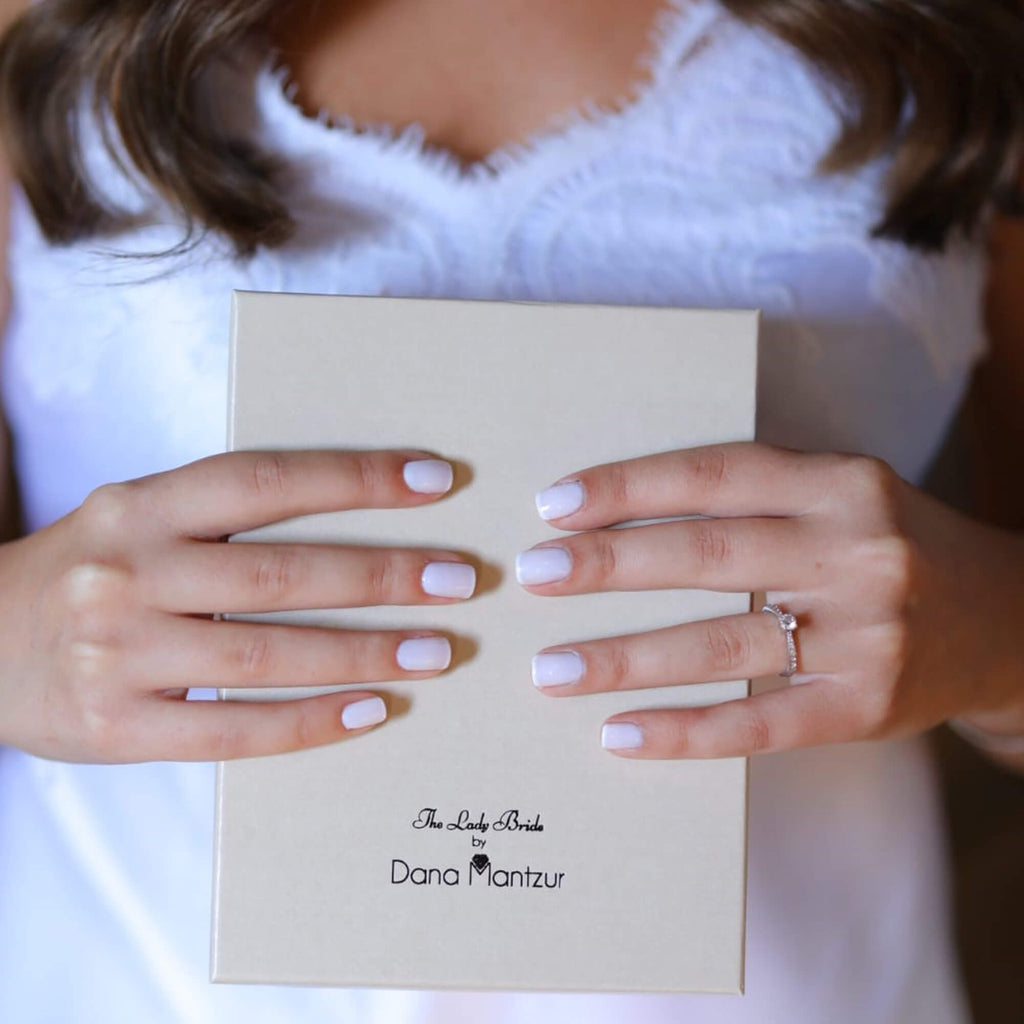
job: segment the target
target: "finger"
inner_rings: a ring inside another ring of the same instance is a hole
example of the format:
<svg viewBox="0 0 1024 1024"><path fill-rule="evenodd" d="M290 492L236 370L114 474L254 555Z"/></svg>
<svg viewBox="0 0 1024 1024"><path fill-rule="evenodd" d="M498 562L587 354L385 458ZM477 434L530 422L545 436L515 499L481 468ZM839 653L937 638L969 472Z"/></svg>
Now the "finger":
<svg viewBox="0 0 1024 1024"><path fill-rule="evenodd" d="M642 710L618 714L607 720L602 729L602 745L613 753L628 757L665 759L743 757L762 752L777 751L825 743L841 742L856 738L856 718L851 711L853 704L846 687L834 677L825 676L795 687L768 692L703 708Z"/></svg>
<svg viewBox="0 0 1024 1024"><path fill-rule="evenodd" d="M349 451L329 449L284 451L239 451L220 453L137 481L149 509L169 527L183 536L216 538L296 516L356 508L393 508L419 505L432 501L451 487L451 465L416 450Z"/></svg>
<svg viewBox="0 0 1024 1024"><path fill-rule="evenodd" d="M516 580L539 593L551 596L600 591L650 590L681 587L722 591L782 590L813 585L824 564L812 526L801 519L696 519L582 533L543 543L516 556Z"/></svg>
<svg viewBox="0 0 1024 1024"><path fill-rule="evenodd" d="M387 719L387 707L382 698L369 692L347 691L287 701L184 701L162 697L151 698L136 719L136 733L145 738L145 760L197 761L220 760L270 755L319 746L361 735Z"/></svg>
<svg viewBox="0 0 1024 1024"><path fill-rule="evenodd" d="M476 585L476 570L456 553L439 549L380 548L309 544L220 543L205 541L191 541L158 551L144 569L146 598L153 606L172 612L239 612L443 603L470 598Z"/></svg>
<svg viewBox="0 0 1024 1024"><path fill-rule="evenodd" d="M720 517L741 516L797 516L814 509L827 492L826 467L838 457L803 453L757 443L740 442L660 453L596 466L569 475L535 495L538 513L558 527L571 530L589 529L629 520L695 514Z"/></svg>
<svg viewBox="0 0 1024 1024"><path fill-rule="evenodd" d="M449 667L452 649L447 637L427 631L358 631L315 626L206 620L164 615L154 641L143 647L128 649L123 654L125 675L148 689L185 687L249 687L326 685L384 681L435 674Z"/></svg>
<svg viewBox="0 0 1024 1024"><path fill-rule="evenodd" d="M745 679L776 674L787 666L786 645L774 618L761 612L717 618L639 633L546 648L532 658L533 683L551 696L574 696L600 692ZM813 630L801 633L801 666L804 672L826 671L830 654L827 641Z"/></svg>

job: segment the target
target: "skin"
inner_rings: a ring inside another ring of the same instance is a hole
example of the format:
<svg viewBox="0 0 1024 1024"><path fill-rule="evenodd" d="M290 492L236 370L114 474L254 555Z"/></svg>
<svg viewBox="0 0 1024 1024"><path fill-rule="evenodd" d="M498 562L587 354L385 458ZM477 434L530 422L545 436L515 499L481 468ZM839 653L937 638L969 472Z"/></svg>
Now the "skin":
<svg viewBox="0 0 1024 1024"><path fill-rule="evenodd" d="M403 671L395 661L400 641L432 635L429 631L356 631L211 620L224 607L240 612L382 604L445 604L454 599L430 596L419 583L428 562L463 562L457 553L424 549L372 549L327 545L219 543L226 535L294 516L359 507L412 508L438 499L411 491L404 482L403 465L425 456L411 451L223 452L172 470L96 488L82 505L50 525L0 547L5 672L0 687L0 741L52 759L82 761L201 760L250 756L329 743L366 730L345 728L344 709L375 694L356 690L279 703L186 702L183 698L188 685L256 687L378 681L438 674Z"/></svg>
<svg viewBox="0 0 1024 1024"><path fill-rule="evenodd" d="M529 590L553 596L593 591L689 587L713 590L760 591L799 618L800 670L789 687L706 708L622 713L608 720L640 726L643 746L615 752L622 756L661 758L738 756L815 744L899 736L921 731L954 716L971 716L1002 732L1024 732L1020 674L1021 644L1013 626L1023 612L1024 544L1020 536L972 521L908 485L881 461L860 456L804 454L752 443L667 453L587 469L570 477L581 482L586 496L580 511L553 522L559 529L584 531L540 546L563 546L571 552L572 570L566 579ZM552 648L577 650L586 667L579 683L545 689L552 696L761 676L786 667L785 649L776 619L759 611L640 634ZM695 513L712 518L610 530L615 522Z"/></svg>
<svg viewBox="0 0 1024 1024"><path fill-rule="evenodd" d="M430 140L467 163L477 161L509 141L524 138L549 125L553 115L577 107L587 96L609 105L628 96L645 75L637 69L637 55L646 51L651 22L664 0L558 0L512 0L483 4L475 0L442 0L429 4L408 0L347 0L343 3L296 4L273 34L298 85L297 100L311 113L321 108L349 113L358 124L420 122Z"/></svg>
<svg viewBox="0 0 1024 1024"><path fill-rule="evenodd" d="M580 511L552 522L573 560L566 580L529 589L550 598L587 591L685 587L765 592L799 617L800 672L794 685L710 708L621 713L609 721L637 724L645 743L619 756L667 758L735 756L821 743L907 735L958 715L997 733L1024 734L1019 623L1024 615L1024 495L1014 472L1024 438L1024 312L1012 288L1024 268L1024 229L1000 224L995 231L988 307L993 351L978 381L985 395L976 421L985 523L957 513L904 482L882 462L861 456L806 454L750 444L668 453L575 471L585 497ZM67 516L27 536L17 526L16 493L7 487L2 507L11 540L0 546L0 649L9 670L0 683L0 741L56 759L100 761L217 759L264 754L338 741L366 730L343 728L341 710L373 691L329 695L274 704L195 704L182 701L185 685L253 686L385 680L438 673L402 673L394 659L401 632L373 634L209 621L217 607L262 610L431 601L417 585L426 560L460 560L457 552L305 550L296 545L222 545L224 535L294 515L356 507L409 507L439 499L406 488L401 467L424 452L226 453L146 478L102 486ZM636 61L658 2L514 0L484 5L468 0L358 2L323 6L279 26L279 37L305 106L347 112L357 121L421 122L431 140L468 162L537 130L587 96L611 103L638 81ZM773 673L784 667L785 648L774 618L757 613L550 649L579 651L586 669L579 683L544 689L553 697ZM694 513L708 520L609 530L616 522Z"/></svg>

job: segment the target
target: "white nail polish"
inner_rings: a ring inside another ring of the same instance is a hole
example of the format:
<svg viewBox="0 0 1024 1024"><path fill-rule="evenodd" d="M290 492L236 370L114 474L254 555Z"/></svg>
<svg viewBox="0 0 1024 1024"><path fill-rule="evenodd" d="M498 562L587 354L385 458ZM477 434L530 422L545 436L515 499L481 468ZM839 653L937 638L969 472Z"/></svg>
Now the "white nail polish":
<svg viewBox="0 0 1024 1024"><path fill-rule="evenodd" d="M473 594L476 582L475 568L467 563L451 562L434 562L428 564L423 571L421 578L421 585L425 593L435 596L466 599Z"/></svg>
<svg viewBox="0 0 1024 1024"><path fill-rule="evenodd" d="M416 493L437 494L446 492L451 488L453 481L453 468L448 462L441 460L426 459L407 462L403 468L403 477L407 486Z"/></svg>
<svg viewBox="0 0 1024 1024"><path fill-rule="evenodd" d="M372 697L348 704L344 707L341 717L343 726L348 729L357 729L378 724L387 718L387 710L384 701L378 697Z"/></svg>
<svg viewBox="0 0 1024 1024"><path fill-rule="evenodd" d="M535 585L553 582L564 579L570 574L572 567L572 560L568 550L561 547L541 547L527 550L518 554L515 561L516 580L522 585Z"/></svg>
<svg viewBox="0 0 1024 1024"><path fill-rule="evenodd" d="M610 750L635 749L643 747L643 733L640 727L633 723L622 722L620 723L605 723L602 729L601 742L604 748Z"/></svg>
<svg viewBox="0 0 1024 1024"><path fill-rule="evenodd" d="M420 671L437 670L447 668L451 660L451 646L447 638L443 637L408 638L399 644L396 653L397 662L402 669L409 671Z"/></svg>
<svg viewBox="0 0 1024 1024"><path fill-rule="evenodd" d="M535 655L532 660L532 676L535 687L566 685L577 682L582 678L584 665L581 656L575 651L542 652Z"/></svg>
<svg viewBox="0 0 1024 1024"><path fill-rule="evenodd" d="M582 485L578 480L554 485L537 493L535 497L536 508L541 518L549 520L568 515L578 510L582 506L584 494Z"/></svg>

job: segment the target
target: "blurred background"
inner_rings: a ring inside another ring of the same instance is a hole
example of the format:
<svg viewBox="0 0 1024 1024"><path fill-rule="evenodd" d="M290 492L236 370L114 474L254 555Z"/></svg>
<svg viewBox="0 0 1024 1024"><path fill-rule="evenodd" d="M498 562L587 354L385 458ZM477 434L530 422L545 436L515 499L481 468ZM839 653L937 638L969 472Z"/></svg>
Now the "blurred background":
<svg viewBox="0 0 1024 1024"><path fill-rule="evenodd" d="M933 731L933 743L941 770L954 873L954 905L960 959L976 1024L1022 1024L1024 1020L1024 775L1000 767L946 727ZM973 412L993 383L980 371L963 410L931 472L927 490L966 512L990 519L987 499L979 486L975 470L979 452L987 449L979 441ZM989 282L988 307L990 332L1024 348L1024 266L1011 263ZM1024 237L1024 221L1003 220L994 226L991 245L999 247ZM1024 480L1024 444L1020 438L1005 437L1002 453L1017 470L1018 480ZM1024 687L1024 668L1021 664L1021 682Z"/></svg>

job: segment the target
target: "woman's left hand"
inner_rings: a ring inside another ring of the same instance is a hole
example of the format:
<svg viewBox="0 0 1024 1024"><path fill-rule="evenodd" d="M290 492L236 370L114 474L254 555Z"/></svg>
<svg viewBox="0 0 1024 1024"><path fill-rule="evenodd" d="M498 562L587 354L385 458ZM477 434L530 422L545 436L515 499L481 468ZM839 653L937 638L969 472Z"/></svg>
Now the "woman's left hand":
<svg viewBox="0 0 1024 1024"><path fill-rule="evenodd" d="M880 460L861 456L801 453L749 442L669 452L594 467L569 475L537 495L538 512L560 530L582 531L538 545L516 558L517 579L534 594L553 596L591 592L683 588L760 593L797 617L798 668L788 687L703 708L644 710L613 715L602 732L604 745L623 755L655 758L726 757L812 745L911 734L957 716L1024 727L1024 688L1020 676L1024 613L1024 542L1019 536L974 522L911 486ZM782 672L788 666L785 638L775 615L756 611L640 633L547 648L534 659L534 682L551 696L748 678ZM607 529L631 520L687 515L710 517Z"/></svg>

